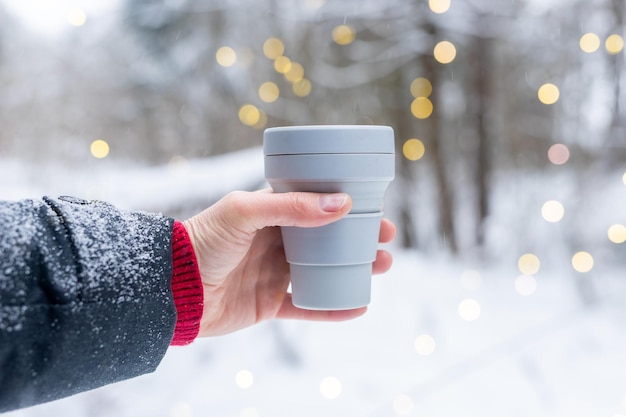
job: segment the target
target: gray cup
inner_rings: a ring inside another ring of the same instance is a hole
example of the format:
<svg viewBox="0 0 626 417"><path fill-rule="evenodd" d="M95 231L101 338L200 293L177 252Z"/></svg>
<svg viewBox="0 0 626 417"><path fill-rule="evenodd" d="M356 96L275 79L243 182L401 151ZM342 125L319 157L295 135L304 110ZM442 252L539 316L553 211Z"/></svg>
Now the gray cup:
<svg viewBox="0 0 626 417"><path fill-rule="evenodd" d="M264 134L265 176L275 192L293 192L297 191L330 193L341 192L349 194L352 199L352 211L339 221L318 228L281 227L286 257L290 265L293 301L297 307L314 310L342 310L362 307L370 303L372 264L376 256L384 193L389 183L393 180L395 171L394 138L392 128L384 126L302 126L269 128Z"/></svg>

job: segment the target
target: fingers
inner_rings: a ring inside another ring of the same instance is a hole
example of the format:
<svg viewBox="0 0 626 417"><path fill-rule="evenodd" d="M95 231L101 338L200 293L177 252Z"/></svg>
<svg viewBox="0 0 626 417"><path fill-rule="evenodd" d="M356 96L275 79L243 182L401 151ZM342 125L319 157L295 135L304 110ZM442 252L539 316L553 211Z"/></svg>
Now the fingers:
<svg viewBox="0 0 626 417"><path fill-rule="evenodd" d="M372 266L372 274L381 274L387 272L391 268L393 261L392 255L387 251L381 250L377 251L376 259Z"/></svg>
<svg viewBox="0 0 626 417"><path fill-rule="evenodd" d="M317 321L329 321L333 322L349 320L363 315L366 311L368 307L362 307L357 309L347 310L324 311L308 310L298 308L293 305L291 294L286 294L284 298L281 306L277 314L276 318L283 319L291 319Z"/></svg>
<svg viewBox="0 0 626 417"><path fill-rule="evenodd" d="M327 224L339 219L349 212L351 207L351 198L346 194L341 193L333 194L305 193L296 192L292 193L242 192L238 191L229 194L221 200L216 206L221 212L222 217L231 225L249 233L271 226L286 226L315 227Z"/></svg>
<svg viewBox="0 0 626 417"><path fill-rule="evenodd" d="M381 222L379 238L379 243L388 243L392 241L395 237L397 231L395 226L390 220L383 218Z"/></svg>

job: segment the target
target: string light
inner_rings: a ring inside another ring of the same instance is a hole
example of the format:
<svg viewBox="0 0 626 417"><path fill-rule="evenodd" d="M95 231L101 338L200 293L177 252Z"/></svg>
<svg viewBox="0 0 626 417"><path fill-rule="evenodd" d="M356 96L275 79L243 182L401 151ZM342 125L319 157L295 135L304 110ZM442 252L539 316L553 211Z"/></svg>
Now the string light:
<svg viewBox="0 0 626 417"><path fill-rule="evenodd" d="M248 126L253 126L259 122L260 118L260 113L259 109L255 106L251 104L246 104L241 107L239 111L239 118L242 123Z"/></svg>
<svg viewBox="0 0 626 417"><path fill-rule="evenodd" d="M434 48L433 53L435 58L439 63L446 64L450 63L455 60L456 54L456 48L451 42L447 41L440 41Z"/></svg>
<svg viewBox="0 0 626 417"><path fill-rule="evenodd" d="M273 37L266 40L263 45L263 52L265 56L269 59L275 60L277 58L283 55L285 50L284 43L278 38Z"/></svg>
<svg viewBox="0 0 626 417"><path fill-rule="evenodd" d="M581 50L587 53L592 53L599 49L600 45L600 40L599 36L594 33L585 33L580 39L579 43Z"/></svg>
<svg viewBox="0 0 626 417"><path fill-rule="evenodd" d="M86 13L82 9L76 8L70 8L67 12L67 20L70 25L76 27L80 27L84 26L87 20Z"/></svg>
<svg viewBox="0 0 626 417"><path fill-rule="evenodd" d="M312 88L311 82L308 79L304 78L294 83L293 84L292 89L295 95L299 97L304 97L308 96L311 92Z"/></svg>
<svg viewBox="0 0 626 417"><path fill-rule="evenodd" d="M585 273L591 271L594 265L594 260L591 254L584 251L580 251L573 255L572 260L572 265L574 269L578 272Z"/></svg>
<svg viewBox="0 0 626 417"><path fill-rule="evenodd" d="M544 203L541 210L542 216L545 220L552 223L558 222L563 219L564 213L564 207L559 201L555 200L549 200Z"/></svg>
<svg viewBox="0 0 626 417"><path fill-rule="evenodd" d="M425 147L422 141L416 138L411 138L406 141L403 146L403 154L407 159L412 161L416 161L420 159L424 156L425 152Z"/></svg>
<svg viewBox="0 0 626 417"><path fill-rule="evenodd" d="M608 237L611 242L618 244L624 243L626 240L626 226L619 224L614 224L609 227L608 232Z"/></svg>
<svg viewBox="0 0 626 417"><path fill-rule="evenodd" d="M432 12L439 14L444 13L448 11L450 7L450 0L429 0L429 8L430 8Z"/></svg>
<svg viewBox="0 0 626 417"><path fill-rule="evenodd" d="M267 124L268 118L267 114L263 111L259 110L259 117L258 122L251 126L255 129L260 130L265 128Z"/></svg>
<svg viewBox="0 0 626 417"><path fill-rule="evenodd" d="M413 410L414 406L413 400L409 396L405 394L400 394L394 398L393 403L393 408L396 414L401 415L405 415L409 414Z"/></svg>
<svg viewBox="0 0 626 417"><path fill-rule="evenodd" d="M327 399L333 399L338 398L342 391L342 385L340 381L335 377L325 377L320 383L319 389L322 396Z"/></svg>
<svg viewBox="0 0 626 417"><path fill-rule="evenodd" d="M261 100L267 103L272 103L276 101L279 97L280 92L279 88L275 83L271 82L265 82L258 88L258 93Z"/></svg>
<svg viewBox="0 0 626 417"><path fill-rule="evenodd" d="M274 63L274 67L276 71L282 74L284 74L288 73L291 68L292 64L291 60L288 57L284 56L280 56L275 59Z"/></svg>
<svg viewBox="0 0 626 417"><path fill-rule="evenodd" d="M295 62L290 63L292 64L289 70L284 74L287 81L292 82L292 83L297 82L303 79L304 77L304 70L303 66L299 63Z"/></svg>
<svg viewBox="0 0 626 417"><path fill-rule="evenodd" d="M414 347L416 351L419 355L426 356L430 355L434 352L436 348L436 344L435 340L431 335L425 334L421 334L415 339L414 343Z"/></svg>
<svg viewBox="0 0 626 417"><path fill-rule="evenodd" d="M547 105L551 105L557 102L559 98L560 94L559 90L557 86L551 83L546 83L541 86L538 90L538 98L542 103Z"/></svg>
<svg viewBox="0 0 626 417"><path fill-rule="evenodd" d="M431 116L433 109L433 105L431 101L426 97L418 97L413 100L411 107L411 112L413 116L419 119L425 119Z"/></svg>
<svg viewBox="0 0 626 417"><path fill-rule="evenodd" d="M422 77L418 77L411 82L410 89L411 94L414 98L423 97L429 97L432 92L432 85L428 79Z"/></svg>
<svg viewBox="0 0 626 417"><path fill-rule="evenodd" d="M356 32L351 26L343 24L345 25L340 25L335 27L332 31L332 37L333 41L339 45L348 45L354 41L356 37Z"/></svg>
<svg viewBox="0 0 626 417"><path fill-rule="evenodd" d="M480 272L475 270L467 270L462 273L461 278L461 286L465 289L469 291L475 291L479 289L482 285L482 278Z"/></svg>
<svg viewBox="0 0 626 417"><path fill-rule="evenodd" d="M106 158L109 154L110 150L109 144L105 140L97 139L92 142L90 146L90 151L93 157L100 159Z"/></svg>
<svg viewBox="0 0 626 417"><path fill-rule="evenodd" d="M608 37L605 42L605 47L608 53L612 55L619 54L623 50L624 46L624 41L621 36L617 34L613 34Z"/></svg>
<svg viewBox="0 0 626 417"><path fill-rule="evenodd" d="M458 306L458 313L461 318L466 321L473 321L478 319L481 313L481 309L480 305L476 300L468 298L460 302Z"/></svg>
<svg viewBox="0 0 626 417"><path fill-rule="evenodd" d="M235 382L238 387L244 389L250 388L253 385L254 381L254 376L251 371L247 370L240 370L235 376Z"/></svg>
<svg viewBox="0 0 626 417"><path fill-rule="evenodd" d="M563 165L568 161L570 156L570 152L567 146L563 144L554 144L549 148L548 153L548 158L550 162L556 165Z"/></svg>
<svg viewBox="0 0 626 417"><path fill-rule="evenodd" d="M535 255L531 253L526 253L521 256L518 260L518 268L521 273L525 275L534 275L539 271L540 267L540 262L539 258Z"/></svg>
<svg viewBox="0 0 626 417"><path fill-rule="evenodd" d="M516 278L514 286L517 293L523 296L529 296L535 293L537 287L537 283L536 279L532 276L528 275L521 275Z"/></svg>
<svg viewBox="0 0 626 417"><path fill-rule="evenodd" d="M216 60L219 65L223 67L230 67L236 62L237 56L235 52L232 48L227 46L223 46L218 49L216 53Z"/></svg>

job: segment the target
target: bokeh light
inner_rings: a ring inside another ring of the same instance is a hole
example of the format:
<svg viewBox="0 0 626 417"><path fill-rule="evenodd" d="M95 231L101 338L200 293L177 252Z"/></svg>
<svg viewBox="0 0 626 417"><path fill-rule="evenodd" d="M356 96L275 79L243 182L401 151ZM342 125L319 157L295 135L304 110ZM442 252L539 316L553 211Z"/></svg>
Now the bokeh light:
<svg viewBox="0 0 626 417"><path fill-rule="evenodd" d="M540 267L540 262L539 258L535 255L531 253L526 253L521 256L518 260L518 268L521 273L525 275L534 275L539 271Z"/></svg>
<svg viewBox="0 0 626 417"><path fill-rule="evenodd" d="M422 77L418 77L411 82L410 89L411 94L414 98L423 97L429 97L432 92L432 86L431 82L427 79Z"/></svg>
<svg viewBox="0 0 626 417"><path fill-rule="evenodd" d="M260 113L259 109L255 106L251 104L245 104L240 108L239 113L239 118L242 123L248 126L253 126L259 122L260 118Z"/></svg>
<svg viewBox="0 0 626 417"><path fill-rule="evenodd" d="M292 89L295 95L299 97L304 97L308 96L311 92L312 88L311 82L308 79L304 78L294 83L293 84Z"/></svg>
<svg viewBox="0 0 626 417"><path fill-rule="evenodd" d="M275 60L277 58L283 55L285 50L284 43L278 38L273 37L266 40L263 45L263 52L265 56L269 59Z"/></svg>
<svg viewBox="0 0 626 417"><path fill-rule="evenodd" d="M569 149L566 145L562 144L554 144L549 148L548 153L548 158L550 162L556 165L563 165L568 161L570 157L570 153Z"/></svg>
<svg viewBox="0 0 626 417"><path fill-rule="evenodd" d="M418 97L413 100L411 107L411 112L413 116L419 119L424 119L429 118L433 111L433 104L428 98L424 97Z"/></svg>
<svg viewBox="0 0 626 417"><path fill-rule="evenodd" d="M292 62L292 64L289 70L284 74L286 79L292 83L297 82L303 79L304 77L304 70L303 66L299 63L295 62Z"/></svg>
<svg viewBox="0 0 626 417"><path fill-rule="evenodd" d="M397 415L405 415L410 414L414 407L413 400L408 395L404 394L400 394L394 398L392 405L394 410Z"/></svg>
<svg viewBox="0 0 626 417"><path fill-rule="evenodd" d="M425 152L425 147L422 141L416 138L411 138L406 141L403 146L403 154L407 159L412 161L416 161L420 159L424 156Z"/></svg>
<svg viewBox="0 0 626 417"><path fill-rule="evenodd" d="M460 302L458 306L458 313L461 318L466 321L474 321L479 318L481 313L481 309L480 305L476 300L468 298Z"/></svg>
<svg viewBox="0 0 626 417"><path fill-rule="evenodd" d="M216 59L218 64L223 67L230 67L236 62L237 56L235 52L232 48L227 46L223 46L218 49L216 53Z"/></svg>
<svg viewBox="0 0 626 417"><path fill-rule="evenodd" d="M623 51L624 45L624 41L621 35L613 34L606 38L605 47L608 53L612 55L618 54Z"/></svg>
<svg viewBox="0 0 626 417"><path fill-rule="evenodd" d="M260 130L265 128L267 124L268 120L268 118L267 114L263 111L259 110L259 120L253 125L251 126L255 129Z"/></svg>
<svg viewBox="0 0 626 417"><path fill-rule="evenodd" d="M282 74L284 74L288 73L291 68L292 64L290 59L288 57L284 56L280 56L275 59L274 63L274 67L276 71Z"/></svg>
<svg viewBox="0 0 626 417"><path fill-rule="evenodd" d="M356 32L351 26L343 24L345 25L340 25L335 27L332 31L332 37L333 41L339 45L348 45L354 41L356 37Z"/></svg>
<svg viewBox="0 0 626 417"><path fill-rule="evenodd" d="M528 275L521 275L516 278L514 285L517 293L523 296L529 296L535 293L537 288L537 282L535 277Z"/></svg>
<svg viewBox="0 0 626 417"><path fill-rule="evenodd" d="M74 7L67 10L67 22L72 26L76 27L80 27L84 26L87 20L87 16L84 10Z"/></svg>
<svg viewBox="0 0 626 417"><path fill-rule="evenodd" d="M106 158L109 154L110 150L109 144L105 140L97 139L92 142L90 146L90 151L93 157L100 159Z"/></svg>
<svg viewBox="0 0 626 417"><path fill-rule="evenodd" d="M250 388L253 385L254 381L254 376L252 372L248 370L240 370L235 376L235 382L238 387L244 389Z"/></svg>
<svg viewBox="0 0 626 417"><path fill-rule="evenodd" d="M415 339L414 343L414 347L416 351L419 355L426 356L430 355L434 352L436 348L436 344L435 340L431 335L425 334L421 334Z"/></svg>
<svg viewBox="0 0 626 417"><path fill-rule="evenodd" d="M260 415L258 409L254 407L250 406L242 409L239 415L241 417L259 417Z"/></svg>
<svg viewBox="0 0 626 417"><path fill-rule="evenodd" d="M541 86L538 90L538 98L542 103L547 105L551 105L557 102L559 98L560 94L559 90L557 86L551 83L546 83Z"/></svg>
<svg viewBox="0 0 626 417"><path fill-rule="evenodd" d="M574 269L578 272L585 273L591 271L594 265L594 260L591 254L584 251L580 251L573 255L572 260L572 265Z"/></svg>
<svg viewBox="0 0 626 417"><path fill-rule="evenodd" d="M556 200L549 200L544 203L541 210L542 216L545 220L552 223L558 222L563 219L564 213L564 209L563 204Z"/></svg>
<svg viewBox="0 0 626 417"><path fill-rule="evenodd" d="M585 33L580 39L579 43L581 50L587 53L592 53L599 49L601 43L600 39L598 35L594 33Z"/></svg>
<svg viewBox="0 0 626 417"><path fill-rule="evenodd" d="M333 399L338 398L342 391L342 385L340 381L335 377L325 377L320 383L319 389L322 396L327 399Z"/></svg>
<svg viewBox="0 0 626 417"><path fill-rule="evenodd" d="M447 41L441 41L435 46L433 51L435 59L440 63L445 64L451 63L455 59L456 55L456 48L451 42Z"/></svg>
<svg viewBox="0 0 626 417"><path fill-rule="evenodd" d="M265 82L258 88L258 94L261 100L267 103L272 103L276 101L279 97L280 93L279 87L275 83L271 82Z"/></svg>
<svg viewBox="0 0 626 417"><path fill-rule="evenodd" d="M624 243L626 240L626 227L622 224L614 224L609 227L608 232L608 237L611 242L618 244Z"/></svg>
<svg viewBox="0 0 626 417"><path fill-rule="evenodd" d="M479 289L482 285L482 277L479 271L475 270L467 270L462 273L461 278L461 286L466 290L471 291L475 291Z"/></svg>
<svg viewBox="0 0 626 417"><path fill-rule="evenodd" d="M449 10L451 2L450 0L429 0L429 8L430 8L432 12L439 14L447 12Z"/></svg>

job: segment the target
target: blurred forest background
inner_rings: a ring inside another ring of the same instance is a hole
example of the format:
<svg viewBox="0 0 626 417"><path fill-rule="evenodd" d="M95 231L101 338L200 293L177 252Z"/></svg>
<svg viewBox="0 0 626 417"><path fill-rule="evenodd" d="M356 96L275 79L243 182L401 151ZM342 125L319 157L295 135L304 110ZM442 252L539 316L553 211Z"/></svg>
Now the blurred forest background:
<svg viewBox="0 0 626 417"><path fill-rule="evenodd" d="M544 221L560 222L567 207L564 229L573 247L579 239L579 226L591 209L584 203L602 178L625 168L626 158L626 110L623 38L626 8L623 0L469 0L465 1L431 0L342 1L336 0L120 0L103 13L68 7L66 29L60 34L35 33L10 13L17 0L5 0L0 6L0 155L38 164L57 163L86 170L105 159L147 165L179 163L261 145L263 128L290 124L384 124L395 128L397 148L397 178L391 191L395 207L389 209L399 224L401 246L442 249L455 253L470 253L490 242L488 225L494 210L494 192L500 186L516 213L531 210L515 197L554 177L555 196L561 188L570 190L569 206L559 199L548 200L541 210ZM510 236L538 240L522 214L508 232ZM614 243L626 241L626 227L616 223ZM533 179L516 189L516 178ZM495 239L493 254L501 240Z"/></svg>

